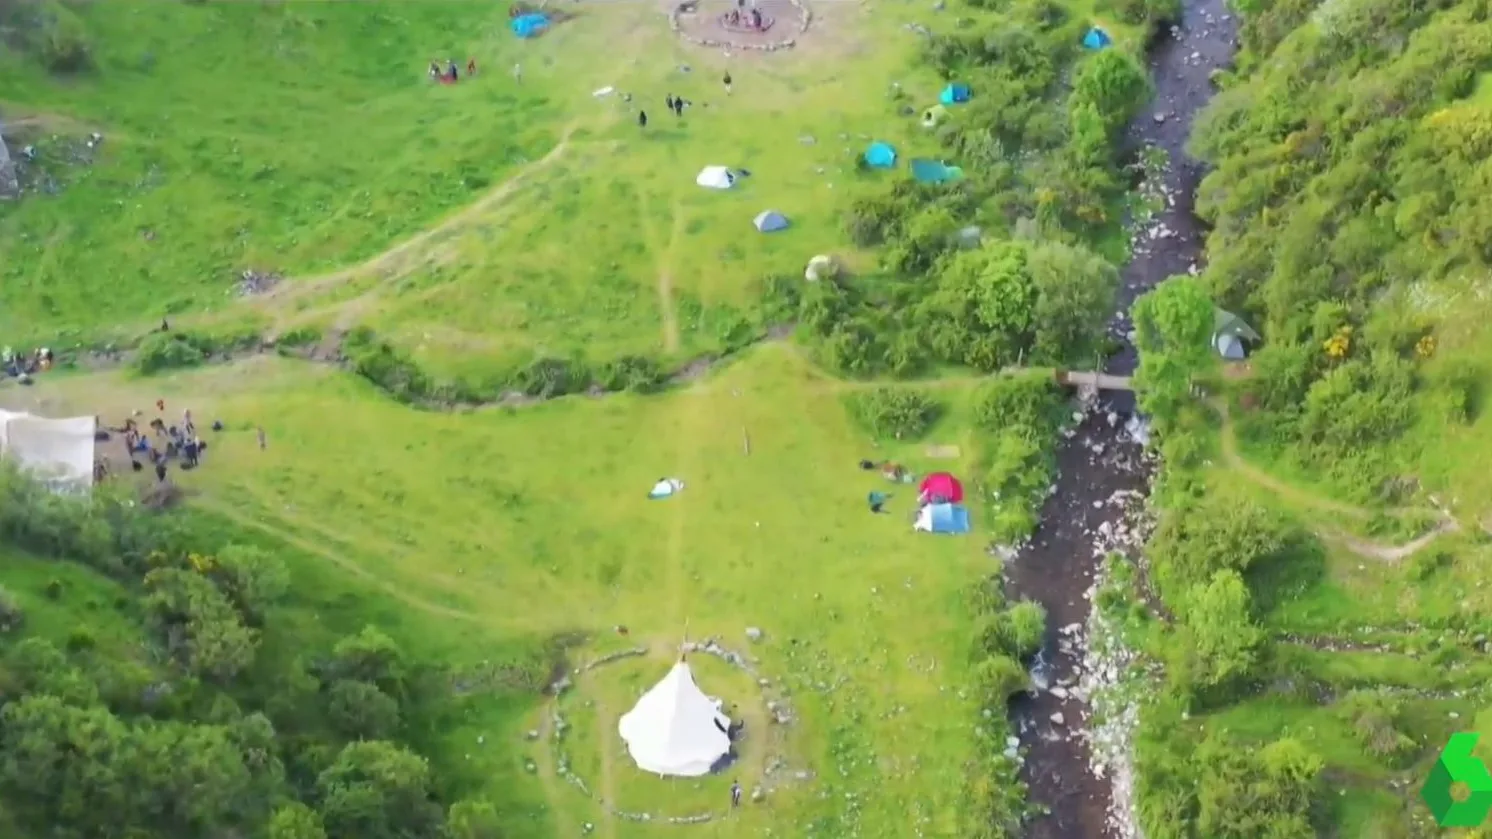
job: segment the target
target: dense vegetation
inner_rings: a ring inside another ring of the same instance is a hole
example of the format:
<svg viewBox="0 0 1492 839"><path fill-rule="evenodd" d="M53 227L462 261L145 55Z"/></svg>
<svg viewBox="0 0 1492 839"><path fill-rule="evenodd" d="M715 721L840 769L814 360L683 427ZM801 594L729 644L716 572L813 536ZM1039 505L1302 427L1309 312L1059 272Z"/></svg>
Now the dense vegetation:
<svg viewBox="0 0 1492 839"><path fill-rule="evenodd" d="M1489 255L1484 190L1492 122L1478 85L1492 65L1492 30L1485 2L1388 3L1371 0L1241 2L1244 49L1192 136L1195 151L1215 167L1201 186L1198 209L1215 227L1208 240L1209 266L1200 278L1174 278L1135 305L1142 404L1155 420L1165 465L1155 496L1161 519L1147 549L1148 574L1132 574L1101 604L1165 675L1146 711L1138 745L1140 818L1147 836L1163 839L1199 837L1438 836L1413 795L1449 731L1469 727L1450 698L1484 709L1486 618L1459 594L1444 606L1432 592L1467 590L1447 577L1481 580L1479 517L1489 499L1468 496L1471 537L1438 541L1380 576L1400 597L1386 614L1367 603L1337 603L1339 582L1322 579L1333 561L1360 572L1378 559L1330 536L1350 526L1413 535L1438 516L1419 480L1431 439L1476 423L1487 373L1481 298ZM1329 516L1252 489L1225 469L1218 479L1217 408L1227 407L1246 446L1372 510L1322 503ZM1216 301L1259 325L1266 341L1238 380L1218 379L1209 345ZM1381 639L1369 651L1303 637L1364 634ZM1422 653L1434 669L1416 667Z"/></svg>
<svg viewBox="0 0 1492 839"><path fill-rule="evenodd" d="M1474 313L1492 252L1487 162L1492 152L1492 110L1478 88L1492 62L1492 27L1485 2L1340 0L1317 4L1264 0L1239 4L1245 15L1240 75L1217 98L1193 134L1194 151L1216 167L1199 190L1198 211L1217 227L1208 240L1207 286L1219 300L1253 316L1268 343L1255 358L1247 434L1362 499L1396 500L1402 472L1413 468L1418 452L1413 440L1402 439L1418 420L1462 426L1476 419L1486 369L1475 353L1476 338L1458 327Z"/></svg>
<svg viewBox="0 0 1492 839"><path fill-rule="evenodd" d="M43 588L48 601L78 600L76 614L99 612L116 616L124 631L104 636L86 620L73 623L62 638L28 630L25 611L11 592L0 596L4 635L0 645L0 800L17 827L37 836L75 837L248 835L284 839L457 836L469 839L498 837L494 805L481 800L443 801L446 786L421 751L421 734L451 702L450 676L442 665L411 659L390 636L370 626L317 649L296 637L296 655L260 655L266 639L285 642L279 621L290 581L283 563L259 547L212 543L178 517L105 495L91 501L60 498L6 468L0 474L0 543L64 564L81 564L118 583L112 603L70 588L61 572Z"/></svg>

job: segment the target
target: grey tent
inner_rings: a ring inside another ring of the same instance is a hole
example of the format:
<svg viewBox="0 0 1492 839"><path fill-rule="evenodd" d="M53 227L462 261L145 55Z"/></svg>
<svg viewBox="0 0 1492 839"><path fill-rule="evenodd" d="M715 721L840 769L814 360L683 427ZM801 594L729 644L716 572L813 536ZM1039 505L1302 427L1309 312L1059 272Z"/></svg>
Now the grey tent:
<svg viewBox="0 0 1492 839"><path fill-rule="evenodd" d="M786 229L789 225L788 219L778 211L768 210L757 215L754 220L754 226L759 232L766 233L774 232Z"/></svg>
<svg viewBox="0 0 1492 839"><path fill-rule="evenodd" d="M1212 340L1213 346L1220 356L1229 360L1241 360L1246 357L1245 341L1258 343L1262 340L1261 336L1244 322L1240 317L1219 308L1215 310L1215 326Z"/></svg>

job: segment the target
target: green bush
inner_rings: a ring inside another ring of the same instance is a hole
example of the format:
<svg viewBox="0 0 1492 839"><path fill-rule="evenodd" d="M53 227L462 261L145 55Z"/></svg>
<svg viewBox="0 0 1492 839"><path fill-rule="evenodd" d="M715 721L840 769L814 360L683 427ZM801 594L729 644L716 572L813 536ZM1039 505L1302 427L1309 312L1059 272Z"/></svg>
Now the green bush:
<svg viewBox="0 0 1492 839"><path fill-rule="evenodd" d="M201 364L206 357L206 352L186 333L166 333L156 332L146 337L139 346L134 364L135 369L140 373L148 375L166 370L193 367Z"/></svg>
<svg viewBox="0 0 1492 839"><path fill-rule="evenodd" d="M409 357L389 344L377 338L371 330L360 328L348 333L343 344L344 353L352 363L354 372L400 401L408 403L420 402L432 397L436 383Z"/></svg>
<svg viewBox="0 0 1492 839"><path fill-rule="evenodd" d="M0 587L0 632L7 633L17 630L23 626L25 619L24 610L11 592Z"/></svg>
<svg viewBox="0 0 1492 839"><path fill-rule="evenodd" d="M983 430L994 432L1012 431L1041 439L1050 435L1060 420L1062 405L1062 393L1055 380L1049 375L1035 373L995 377L979 391L975 412L975 422Z"/></svg>
<svg viewBox="0 0 1492 839"><path fill-rule="evenodd" d="M556 358L537 358L516 373L514 384L525 395L541 399L548 399L582 391L590 384L589 373L580 362Z"/></svg>
<svg viewBox="0 0 1492 839"><path fill-rule="evenodd" d="M597 384L608 392L627 391L646 393L657 390L667 378L658 363L652 359L639 356L625 356L599 366L597 373Z"/></svg>
<svg viewBox="0 0 1492 839"><path fill-rule="evenodd" d="M288 330L280 335L277 342L279 346L291 348L314 345L322 339L322 333L318 328L311 326L301 326Z"/></svg>
<svg viewBox="0 0 1492 839"><path fill-rule="evenodd" d="M878 439L915 440L920 438L940 416L943 410L942 404L925 393L909 388L882 387L868 392L855 394L850 397L851 414L864 429Z"/></svg>

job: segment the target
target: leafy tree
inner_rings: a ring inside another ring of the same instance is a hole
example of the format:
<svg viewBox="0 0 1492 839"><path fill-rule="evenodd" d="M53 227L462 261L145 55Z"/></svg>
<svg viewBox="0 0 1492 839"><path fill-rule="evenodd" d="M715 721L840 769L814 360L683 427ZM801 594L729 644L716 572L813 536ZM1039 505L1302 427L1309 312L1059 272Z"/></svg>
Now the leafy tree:
<svg viewBox="0 0 1492 839"><path fill-rule="evenodd" d="M327 834L322 824L321 818L314 810L298 802L292 802L277 809L269 821L268 830L268 839L327 839Z"/></svg>
<svg viewBox="0 0 1492 839"><path fill-rule="evenodd" d="M1033 316L1034 323L1032 357L1035 362L1058 364L1069 360L1086 357L1095 350L1095 341L1114 306L1114 295L1118 285L1118 272L1112 264L1085 248L1053 242L1043 242L1032 247L1028 253L1027 266L1036 294Z"/></svg>
<svg viewBox="0 0 1492 839"><path fill-rule="evenodd" d="M464 799L451 806L447 820L447 835L452 839L500 839L504 835L496 809L486 800Z"/></svg>
<svg viewBox="0 0 1492 839"><path fill-rule="evenodd" d="M394 697L402 696L408 683L408 668L403 652L390 636L369 625L356 635L345 638L337 643L333 650L330 671L336 677L368 682Z"/></svg>
<svg viewBox="0 0 1492 839"><path fill-rule="evenodd" d="M1136 381L1142 409L1162 420L1174 417L1189 393L1192 377L1212 364L1211 338L1215 321L1214 306L1206 291L1194 277L1178 276L1167 280L1137 300L1132 309L1140 358Z"/></svg>
<svg viewBox="0 0 1492 839"><path fill-rule="evenodd" d="M1220 737L1207 739L1199 748L1195 761L1200 779L1198 789L1197 835L1223 839L1313 839L1317 834L1310 822L1311 805L1319 793L1319 776L1323 766L1321 759L1296 740L1282 739L1257 750Z"/></svg>
<svg viewBox="0 0 1492 839"><path fill-rule="evenodd" d="M1234 681L1249 674L1255 665L1258 649L1263 639L1263 632L1252 622L1250 593L1242 578L1236 570L1224 569L1216 572L1207 584L1193 587L1184 603L1185 647L1196 664L1190 674L1202 687L1213 687Z"/></svg>
<svg viewBox="0 0 1492 839"><path fill-rule="evenodd" d="M399 706L397 701L383 692L375 685L365 682L347 679L343 679L332 683L328 693L328 714L333 725L342 735L356 739L379 739L389 736L397 729L399 722Z"/></svg>
<svg viewBox="0 0 1492 839"><path fill-rule="evenodd" d="M1148 75L1133 56L1122 50L1102 50L1081 65L1074 79L1071 107L1092 105L1111 133L1121 131L1134 114L1150 97L1151 89Z"/></svg>
<svg viewBox="0 0 1492 839"><path fill-rule="evenodd" d="M1209 581L1217 570L1247 571L1258 564L1281 555L1295 535L1291 526L1277 513L1250 500L1214 494L1196 503L1168 511L1155 532L1148 548L1159 582L1177 592L1191 585Z"/></svg>
<svg viewBox="0 0 1492 839"><path fill-rule="evenodd" d="M222 593L206 578L194 572L173 568L162 568L151 572L145 578L147 590L146 609L152 621L165 638L168 649L195 674L219 681L229 680L252 662L258 634L243 625L237 612Z"/></svg>
<svg viewBox="0 0 1492 839"><path fill-rule="evenodd" d="M322 801L321 809L328 839L402 839L428 835L439 826L443 813L430 797L430 769L425 759L392 743L381 741L362 741L347 745L332 765L320 774L317 789Z"/></svg>
<svg viewBox="0 0 1492 839"><path fill-rule="evenodd" d="M277 603L289 588L288 573L283 563L262 550L242 545L229 545L217 554L212 577L222 591L244 616L245 620L257 624L262 623L267 609Z"/></svg>
<svg viewBox="0 0 1492 839"><path fill-rule="evenodd" d="M135 782L127 758L130 738L126 726L106 709L100 707L78 708L49 695L31 695L10 703L0 710L0 737L5 746L0 752L0 784L10 805L22 807L34 822L68 825L85 834L104 835L117 827L121 814L134 811Z"/></svg>

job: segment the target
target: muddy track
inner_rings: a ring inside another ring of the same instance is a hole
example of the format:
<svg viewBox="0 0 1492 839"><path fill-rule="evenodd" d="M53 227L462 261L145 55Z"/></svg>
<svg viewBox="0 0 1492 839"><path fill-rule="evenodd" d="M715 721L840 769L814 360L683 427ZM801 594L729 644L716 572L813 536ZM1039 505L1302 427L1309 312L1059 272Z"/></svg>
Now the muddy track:
<svg viewBox="0 0 1492 839"><path fill-rule="evenodd" d="M1104 372L1127 376L1135 371L1138 356L1126 337L1131 327L1127 312L1134 299L1170 276L1185 273L1202 261L1203 227L1193 216L1193 197L1202 172L1200 164L1187 159L1183 150L1195 116L1211 97L1210 72L1232 60L1234 23L1222 0L1185 0L1180 24L1163 33L1153 47L1150 66L1157 96L1132 122L1127 138L1134 149L1152 145L1168 152L1168 162L1161 176L1165 205L1133 239L1133 258L1123 271L1118 314L1109 326L1125 348L1108 362ZM1043 655L1052 685L1070 685L1081 679L1085 642L1081 631L1064 643L1061 628L1087 624L1092 607L1086 596L1099 566L1090 534L1122 513L1107 501L1120 491L1148 492L1145 469L1135 466L1139 447L1123 439L1122 424L1107 421L1109 410L1122 415L1133 411L1133 397L1117 393L1085 415L1076 436L1062 442L1057 451L1057 490L1044 505L1040 524L1029 546L1006 569L1011 595L1040 601L1048 613L1047 643ZM1068 692L1037 691L1014 700L1012 708L1026 757L1022 770L1031 801L1046 812L1030 821L1025 835L1031 839L1088 839L1136 836L1130 802L1116 801L1109 781L1096 776L1084 735L1090 712Z"/></svg>

